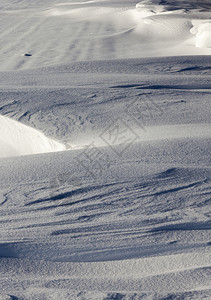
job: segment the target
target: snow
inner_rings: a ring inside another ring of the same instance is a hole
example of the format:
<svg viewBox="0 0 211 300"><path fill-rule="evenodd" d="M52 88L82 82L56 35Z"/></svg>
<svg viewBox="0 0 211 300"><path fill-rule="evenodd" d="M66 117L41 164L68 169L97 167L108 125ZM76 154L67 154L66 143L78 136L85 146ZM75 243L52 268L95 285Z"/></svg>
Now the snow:
<svg viewBox="0 0 211 300"><path fill-rule="evenodd" d="M209 30L205 29L200 29L197 37L191 33L196 22L202 26L210 21L209 1L166 1L161 5L156 1L141 1L138 5L137 1L91 1L84 1L61 3L55 0L42 2L38 0L32 3L22 0L17 3L1 1L2 5L1 13L2 45L0 52L0 60L1 70L25 69L78 61L106 60L117 59L181 55L210 55ZM22 53L30 53L32 57L23 57Z"/></svg>
<svg viewBox="0 0 211 300"><path fill-rule="evenodd" d="M191 33L196 35L196 41L195 43L196 47L203 48L211 48L211 22L208 22L204 21L204 22L195 26L191 29Z"/></svg>
<svg viewBox="0 0 211 300"><path fill-rule="evenodd" d="M137 1L121 0L87 1L25 0L17 1L0 0L1 47L0 52L0 252L0 299L78 299L82 300L141 299L211 299L210 276L210 190L211 186L210 149L211 128L210 119L210 78L211 74L210 53L210 1L203 0L181 1Z"/></svg>
<svg viewBox="0 0 211 300"><path fill-rule="evenodd" d="M65 146L46 137L40 132L36 130L4 116L0 116L0 157L16 156L23 155L35 154L40 153L53 152L65 150L66 148Z"/></svg>

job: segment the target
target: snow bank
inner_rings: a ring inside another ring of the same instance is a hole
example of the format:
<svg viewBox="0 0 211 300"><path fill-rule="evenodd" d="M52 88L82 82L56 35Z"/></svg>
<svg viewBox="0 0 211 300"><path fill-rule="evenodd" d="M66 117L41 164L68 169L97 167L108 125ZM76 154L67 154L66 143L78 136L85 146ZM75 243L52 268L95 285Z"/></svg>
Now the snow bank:
<svg viewBox="0 0 211 300"><path fill-rule="evenodd" d="M196 36L195 42L195 46L199 48L211 48L211 22L205 22L207 23L202 23L194 26L194 27L189 31Z"/></svg>
<svg viewBox="0 0 211 300"><path fill-rule="evenodd" d="M53 140L48 138L42 133L28 126L22 124L16 121L4 116L0 116L0 157L6 157L24 155L42 153L60 151L65 150L65 146Z"/></svg>

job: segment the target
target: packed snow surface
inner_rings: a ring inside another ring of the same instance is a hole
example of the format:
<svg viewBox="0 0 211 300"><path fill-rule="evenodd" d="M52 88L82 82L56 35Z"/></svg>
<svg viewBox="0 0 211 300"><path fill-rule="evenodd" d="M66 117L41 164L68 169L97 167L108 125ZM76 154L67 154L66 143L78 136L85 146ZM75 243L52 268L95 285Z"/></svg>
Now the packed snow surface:
<svg viewBox="0 0 211 300"><path fill-rule="evenodd" d="M0 299L37 300L51 299L84 300L141 299L160 300L169 299L198 300L211 298L210 273L211 220L210 205L211 173L210 164L210 149L211 127L210 116L211 40L211 4L209 0L173 1L96 0L91 1L25 0L0 0L0 217Z"/></svg>

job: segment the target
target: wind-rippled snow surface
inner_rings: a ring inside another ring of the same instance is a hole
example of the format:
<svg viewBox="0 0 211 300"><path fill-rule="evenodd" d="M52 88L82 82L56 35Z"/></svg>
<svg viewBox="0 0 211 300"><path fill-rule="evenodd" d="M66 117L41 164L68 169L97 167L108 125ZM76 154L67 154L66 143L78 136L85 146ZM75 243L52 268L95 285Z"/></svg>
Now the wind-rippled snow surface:
<svg viewBox="0 0 211 300"><path fill-rule="evenodd" d="M89 300L150 299L154 300L175 299L211 299L210 277L211 214L210 207L211 172L210 167L210 139L211 135L210 112L211 40L210 19L210 1L66 1L12 1L0 0L1 43L0 56L0 257L0 299L66 299Z"/></svg>

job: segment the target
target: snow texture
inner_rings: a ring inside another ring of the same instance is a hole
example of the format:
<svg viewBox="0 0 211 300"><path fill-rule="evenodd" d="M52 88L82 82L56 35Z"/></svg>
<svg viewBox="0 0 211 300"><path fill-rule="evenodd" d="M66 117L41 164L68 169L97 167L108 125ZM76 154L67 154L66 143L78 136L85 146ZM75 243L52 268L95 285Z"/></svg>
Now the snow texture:
<svg viewBox="0 0 211 300"><path fill-rule="evenodd" d="M211 34L210 22L211 8L210 1L159 1L107 0L103 1L11 0L0 0L1 49L0 56L0 299L37 300L51 299L92 300L133 299L168 300L173 299L198 300L211 298L210 274L210 232L211 228L210 197L211 182L210 155L211 126L210 122Z"/></svg>

